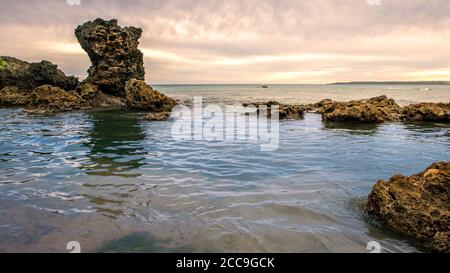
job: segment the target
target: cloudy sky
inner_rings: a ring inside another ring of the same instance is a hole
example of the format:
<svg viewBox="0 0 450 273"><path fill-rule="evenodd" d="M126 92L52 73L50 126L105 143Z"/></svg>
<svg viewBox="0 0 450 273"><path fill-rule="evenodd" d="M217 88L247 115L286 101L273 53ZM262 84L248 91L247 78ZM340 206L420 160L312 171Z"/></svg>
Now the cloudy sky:
<svg viewBox="0 0 450 273"><path fill-rule="evenodd" d="M100 17L105 19L118 18L120 26L133 25L143 28L144 32L140 42L140 49L144 52L147 82L154 83L325 83L338 81L399 80L450 80L450 1L446 0L233 0L127 0L79 0L81 5L67 5L77 0L0 0L0 55L8 55L31 61L46 59L58 64L66 73L84 77L89 66L89 59L77 42L73 32L78 24Z"/></svg>

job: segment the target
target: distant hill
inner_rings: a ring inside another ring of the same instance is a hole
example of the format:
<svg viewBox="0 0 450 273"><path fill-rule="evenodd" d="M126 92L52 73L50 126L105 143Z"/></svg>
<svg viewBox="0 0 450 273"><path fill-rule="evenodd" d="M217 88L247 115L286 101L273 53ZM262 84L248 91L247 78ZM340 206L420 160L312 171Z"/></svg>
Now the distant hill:
<svg viewBox="0 0 450 273"><path fill-rule="evenodd" d="M330 83L330 85L450 85L450 81L403 81L405 82L399 81L390 81L370 82L359 82L355 81L357 82L342 82Z"/></svg>

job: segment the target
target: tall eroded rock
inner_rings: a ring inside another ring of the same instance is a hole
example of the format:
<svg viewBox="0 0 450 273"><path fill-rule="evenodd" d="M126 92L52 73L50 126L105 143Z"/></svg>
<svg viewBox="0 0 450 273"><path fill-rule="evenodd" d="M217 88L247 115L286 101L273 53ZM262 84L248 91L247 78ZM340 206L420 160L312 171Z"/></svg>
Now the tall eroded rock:
<svg viewBox="0 0 450 273"><path fill-rule="evenodd" d="M97 85L103 92L118 96L124 96L125 84L128 80L133 79L144 80L145 72L143 62L143 54L138 48L140 38L142 33L142 29L134 27L120 27L115 19L108 21L101 19L87 22L77 27L75 34L83 49L87 52L92 64L88 71L89 75L85 82Z"/></svg>

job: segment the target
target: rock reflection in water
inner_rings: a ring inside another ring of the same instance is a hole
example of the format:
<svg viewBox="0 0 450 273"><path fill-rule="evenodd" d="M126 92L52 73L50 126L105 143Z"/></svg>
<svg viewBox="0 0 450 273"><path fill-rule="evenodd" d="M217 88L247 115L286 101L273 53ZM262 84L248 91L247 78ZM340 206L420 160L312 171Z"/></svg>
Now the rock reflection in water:
<svg viewBox="0 0 450 273"><path fill-rule="evenodd" d="M91 150L88 155L93 165L83 166L87 171L86 173L91 175L104 176L138 177L142 174L138 170L142 165L141 161L145 158L145 152L142 145L145 135L140 126L138 119L134 113L130 112L116 112L114 115L107 111L91 113L93 125L92 129L89 134L90 141L86 144Z"/></svg>
<svg viewBox="0 0 450 273"><path fill-rule="evenodd" d="M92 127L87 136L88 141L84 145L91 149L88 153L89 163L79 168L86 170L87 178L82 184L84 189L79 193L92 204L95 211L111 219L115 219L126 214L125 209L131 193L137 190L139 186L134 179L142 175L140 168L143 164L146 154L143 144L145 138L145 134L142 130L139 123L139 115L133 112L119 111L100 111L90 113L90 119L92 123Z"/></svg>
<svg viewBox="0 0 450 273"><path fill-rule="evenodd" d="M345 132L350 134L357 135L364 135L368 136L376 134L380 125L375 123L366 123L346 122L323 122L323 125L325 129L334 130L345 130Z"/></svg>

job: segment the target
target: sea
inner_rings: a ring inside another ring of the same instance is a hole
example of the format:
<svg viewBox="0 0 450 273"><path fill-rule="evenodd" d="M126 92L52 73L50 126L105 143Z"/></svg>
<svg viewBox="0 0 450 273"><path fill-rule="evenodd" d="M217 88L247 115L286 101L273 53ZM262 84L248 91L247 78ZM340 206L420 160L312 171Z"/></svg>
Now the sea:
<svg viewBox="0 0 450 273"><path fill-rule="evenodd" d="M384 228L364 214L364 202L377 180L387 179L396 174L411 175L420 172L435 161L450 161L450 124L435 122L420 123L398 122L371 124L325 123L318 114L308 113L303 119L279 121L279 148L273 151L262 151L259 145L250 140L223 141L219 140L177 139L172 136L173 121L153 122L142 119L147 113L115 110L61 113L49 116L28 114L20 108L2 108L0 114L0 252L71 252L70 241L78 244L82 252L368 252L369 242L379 242L382 252L422 252L421 247L411 240ZM195 97L201 97L206 104L275 101L293 104L314 103L326 98L343 101L386 95L401 105L422 102L450 102L450 85L271 85L264 89L256 85L157 85L153 87L187 105Z"/></svg>

